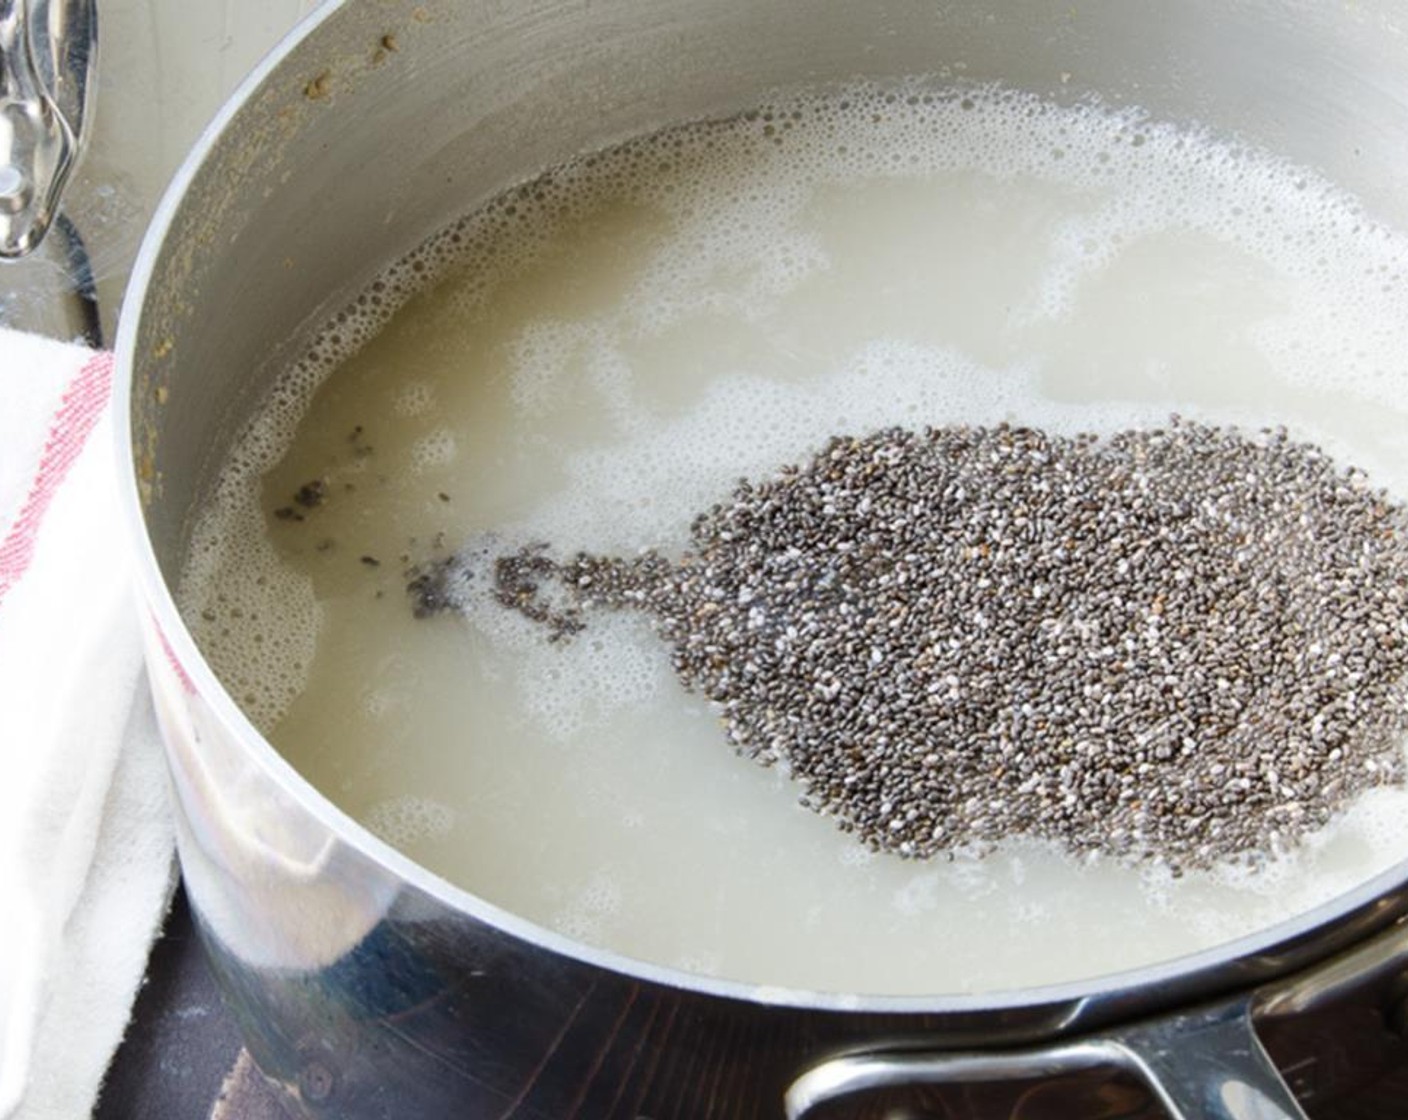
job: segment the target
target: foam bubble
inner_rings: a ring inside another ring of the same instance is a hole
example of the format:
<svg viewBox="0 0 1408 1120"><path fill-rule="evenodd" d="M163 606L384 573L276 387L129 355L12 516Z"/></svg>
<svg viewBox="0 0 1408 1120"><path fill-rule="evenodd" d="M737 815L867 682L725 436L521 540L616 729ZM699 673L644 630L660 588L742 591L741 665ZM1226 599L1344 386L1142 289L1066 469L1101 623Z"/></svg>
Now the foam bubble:
<svg viewBox="0 0 1408 1120"><path fill-rule="evenodd" d="M413 468L419 471L426 471L446 466L454 461L458 452L458 444L454 433L444 428L440 428L418 439L411 448L411 457Z"/></svg>
<svg viewBox="0 0 1408 1120"><path fill-rule="evenodd" d="M638 707L677 690L667 649L653 637L646 620L622 613L602 618L589 637L560 646L543 643L541 630L518 614L504 611L489 590L491 582L481 577L470 581L474 591L461 599L466 621L487 637L498 655L509 661L516 703L531 721L535 731L565 744L587 727L601 728L614 713Z"/></svg>
<svg viewBox="0 0 1408 1120"><path fill-rule="evenodd" d="M262 528L263 518L255 489L245 479L224 479L214 500L220 504L223 516L219 523L202 519L194 530L177 598L194 636L216 674L253 723L264 732L273 727L306 686L313 665L323 612L313 593L311 581L283 564ZM243 532L231 532L231 524L249 527Z"/></svg>
<svg viewBox="0 0 1408 1120"><path fill-rule="evenodd" d="M521 410L538 411L552 401L564 384L570 361L582 346L591 342L598 332L591 326L570 322L538 320L527 325L515 340L510 361L513 401Z"/></svg>
<svg viewBox="0 0 1408 1120"><path fill-rule="evenodd" d="M392 400L392 407L399 416L419 416L431 410L434 405L434 389L428 382L413 379L398 386Z"/></svg>
<svg viewBox="0 0 1408 1120"><path fill-rule="evenodd" d="M392 846L407 847L426 840L444 836L453 829L456 814L453 809L439 802L419 796L404 795L383 800L371 806L364 817L366 828Z"/></svg>
<svg viewBox="0 0 1408 1120"><path fill-rule="evenodd" d="M610 872L598 870L589 877L586 882L574 889L570 898L557 914L554 926L573 936L592 938L622 906L623 886Z"/></svg>

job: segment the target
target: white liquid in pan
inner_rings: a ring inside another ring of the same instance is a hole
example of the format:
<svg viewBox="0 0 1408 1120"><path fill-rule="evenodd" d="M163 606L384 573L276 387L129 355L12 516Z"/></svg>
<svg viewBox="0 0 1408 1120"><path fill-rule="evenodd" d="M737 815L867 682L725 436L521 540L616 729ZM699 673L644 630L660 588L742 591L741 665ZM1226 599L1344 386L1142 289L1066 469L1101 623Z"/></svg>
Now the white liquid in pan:
<svg viewBox="0 0 1408 1120"><path fill-rule="evenodd" d="M1408 238L1378 227L1315 175L1128 112L1058 108L1015 93L931 93L918 87L849 90L727 123L681 129L560 170L550 181L500 200L392 269L287 377L241 443L196 534L182 595L200 640L233 693L301 770L336 802L445 878L554 929L644 960L770 985L863 993L987 991L1084 977L1163 960L1253 931L1333 897L1408 853L1408 794L1376 790L1300 849L1256 872L1228 868L1172 880L1164 870L1075 861L1018 839L990 857L913 862L873 855L797 803L786 779L732 754L708 705L683 693L643 619L604 615L566 647L489 601L462 617L411 618L400 557L425 558L438 532L452 548L484 532L604 552L683 547L692 516L727 496L734 481L807 458L831 433L1008 419L1070 431L1162 422L1172 410L1214 421L1285 424L1408 493ZM329 498L297 523L270 516L311 478L327 479ZM432 273L440 279L391 314Z"/></svg>

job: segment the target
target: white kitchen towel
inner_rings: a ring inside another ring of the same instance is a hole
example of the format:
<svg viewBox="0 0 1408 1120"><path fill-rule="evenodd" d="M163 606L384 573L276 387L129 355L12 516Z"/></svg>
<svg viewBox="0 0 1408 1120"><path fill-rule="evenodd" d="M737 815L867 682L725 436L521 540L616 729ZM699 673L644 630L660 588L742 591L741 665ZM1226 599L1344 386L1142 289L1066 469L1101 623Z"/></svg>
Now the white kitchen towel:
<svg viewBox="0 0 1408 1120"><path fill-rule="evenodd" d="M0 1120L80 1120L91 1115L105 1071L124 1030L173 886L173 842L165 772L143 671L128 545L121 526L109 401L111 356L0 328L0 901Z"/></svg>

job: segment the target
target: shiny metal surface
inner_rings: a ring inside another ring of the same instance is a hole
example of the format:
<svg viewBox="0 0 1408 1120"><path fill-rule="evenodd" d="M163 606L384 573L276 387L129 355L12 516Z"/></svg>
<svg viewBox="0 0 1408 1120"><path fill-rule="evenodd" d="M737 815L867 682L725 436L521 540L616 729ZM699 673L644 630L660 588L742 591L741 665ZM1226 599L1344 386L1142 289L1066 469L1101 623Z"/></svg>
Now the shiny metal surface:
<svg viewBox="0 0 1408 1120"><path fill-rule="evenodd" d="M26 256L39 245L57 214L62 193L81 151L98 46L96 0L0 0L0 260Z"/></svg>
<svg viewBox="0 0 1408 1120"><path fill-rule="evenodd" d="M101 62L87 91L91 111L85 116L83 152L65 187L58 219L37 250L18 260L0 258L0 324L67 340L90 341L99 334L110 345L127 281L145 229L167 183L206 124L242 78L298 19L316 6L315 0L101 0L99 47ZM65 236L65 222L80 234L89 269L76 269L72 238ZM94 304L102 313L94 331Z"/></svg>
<svg viewBox="0 0 1408 1120"><path fill-rule="evenodd" d="M1382 992L1383 1011L1391 1023L1397 1021L1408 962L1408 924L1403 923L1306 972L1207 1006L1176 1011L1103 1031L1095 1036L1023 1049L936 1053L913 1049L848 1054L811 1067L788 1088L785 1098L787 1120L817 1120L834 1115L864 1115L867 1097L955 1084L1045 1080L1093 1070L1125 1070L1141 1079L1172 1120L1219 1117L1229 1120L1303 1120L1305 1112L1269 1058L1258 1034L1258 1026L1275 1020L1315 1013L1366 989Z"/></svg>
<svg viewBox="0 0 1408 1120"><path fill-rule="evenodd" d="M839 1058L812 1068L789 1087L785 1098L787 1120L820 1120L841 1105L848 1115L865 1115L864 1095L930 1086L984 1082L1047 1080L1088 1070L1119 1069L1135 1074L1148 1085L1171 1120L1202 1120L1213 1116L1229 1120L1306 1120L1304 1113L1266 1054L1252 1027L1250 999L1244 997L1228 1004L1191 1012L1182 1012L1090 1039L1029 1049L946 1054L882 1053Z"/></svg>
<svg viewBox="0 0 1408 1120"><path fill-rule="evenodd" d="M490 193L566 156L669 121L737 110L777 85L922 71L964 81L1000 80L1068 101L1097 93L1246 137L1310 165L1358 194L1378 218L1408 224L1408 51L1398 5L1209 0L1106 0L1058 9L1043 2L785 0L764 5L725 0L428 3L350 2L327 5L244 85L205 136L163 203L139 258L118 342L127 499L145 595L152 676L176 790L182 870L205 940L258 1063L307 1115L347 1117L692 1118L781 1117L785 1092L809 1071L851 1054L1020 1045L1084 1035L1258 985L1338 953L1408 913L1407 863L1321 908L1233 944L1145 970L1066 986L980 995L871 999L852 994L777 991L693 977L583 946L503 912L415 866L334 809L259 736L202 661L171 602L190 516L237 424L317 319L357 289L381 264ZM1142 1070L1173 1086L1195 1074L1144 1056ZM1247 1081L1251 1049L1222 1072ZM1203 1022L1200 1030L1242 1031L1240 1022ZM1251 1116L1231 1097L1215 1115Z"/></svg>

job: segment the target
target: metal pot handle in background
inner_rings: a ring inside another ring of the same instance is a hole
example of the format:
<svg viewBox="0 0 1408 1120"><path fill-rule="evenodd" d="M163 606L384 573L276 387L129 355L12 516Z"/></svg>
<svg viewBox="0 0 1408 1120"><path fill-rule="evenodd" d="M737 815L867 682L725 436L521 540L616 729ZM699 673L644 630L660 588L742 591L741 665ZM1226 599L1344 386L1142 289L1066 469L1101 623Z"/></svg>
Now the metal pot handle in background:
<svg viewBox="0 0 1408 1120"><path fill-rule="evenodd" d="M785 1097L787 1120L821 1120L822 1114L843 1115L828 1108L871 1093L930 1085L1042 1079L1099 1068L1127 1070L1148 1085L1173 1120L1305 1120L1305 1114L1261 1045L1252 1021L1304 1014L1336 1001L1360 985L1373 985L1397 1000L1408 951L1408 923L1400 923L1374 938L1289 980L1189 1011L1181 1011L1089 1037L1018 1050L942 1052L909 1049L840 1056L812 1067L794 1081ZM1407 1003L1391 1012L1400 1020Z"/></svg>
<svg viewBox="0 0 1408 1120"><path fill-rule="evenodd" d="M1174 1120L1306 1120L1305 1115L1263 1049L1252 1028L1250 996L1234 1002L1148 1022L1098 1038L1014 1051L951 1053L899 1052L844 1056L812 1068L793 1083L786 1096L787 1120L810 1120L825 1105L856 1094L917 1086L1048 1078L1098 1068L1122 1068L1142 1078Z"/></svg>
<svg viewBox="0 0 1408 1120"><path fill-rule="evenodd" d="M82 145L97 54L96 0L0 0L0 260L24 257L39 245L57 213L60 196L77 159Z"/></svg>

